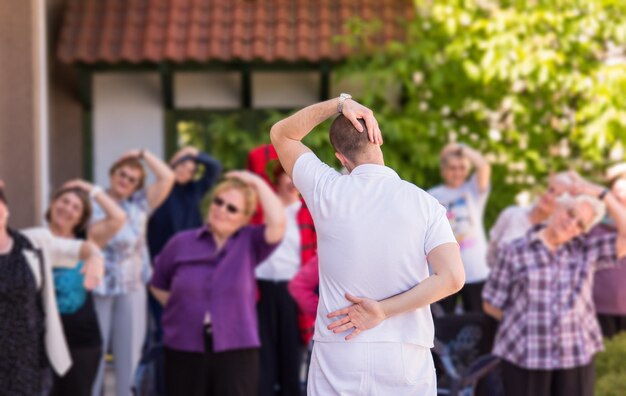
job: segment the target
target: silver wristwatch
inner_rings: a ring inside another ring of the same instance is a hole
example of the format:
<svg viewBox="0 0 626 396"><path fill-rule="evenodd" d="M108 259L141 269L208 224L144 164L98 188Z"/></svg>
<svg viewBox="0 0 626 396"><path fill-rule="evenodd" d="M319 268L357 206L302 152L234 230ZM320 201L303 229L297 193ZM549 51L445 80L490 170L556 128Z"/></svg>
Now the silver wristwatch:
<svg viewBox="0 0 626 396"><path fill-rule="evenodd" d="M353 97L349 94L345 93L341 93L339 97L339 102L337 108L338 113L342 115L343 109L344 102L348 99L350 99Z"/></svg>

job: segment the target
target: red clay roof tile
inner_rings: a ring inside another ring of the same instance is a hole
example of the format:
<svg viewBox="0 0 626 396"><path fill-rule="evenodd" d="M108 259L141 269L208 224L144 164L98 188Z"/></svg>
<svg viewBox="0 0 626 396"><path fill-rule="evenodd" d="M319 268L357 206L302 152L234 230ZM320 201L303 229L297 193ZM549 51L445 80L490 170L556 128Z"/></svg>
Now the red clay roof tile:
<svg viewBox="0 0 626 396"><path fill-rule="evenodd" d="M335 36L350 34L346 23L355 18L381 21L381 28L373 42L381 43L404 38L404 29L397 21L414 16L413 2L409 0L321 0L314 1L306 0L69 0L66 7L56 55L64 62L107 63L127 62L196 61L200 62L241 60L246 61L259 60L267 62L280 61L292 62L300 60L313 62L342 59L351 53L352 48L339 40Z"/></svg>

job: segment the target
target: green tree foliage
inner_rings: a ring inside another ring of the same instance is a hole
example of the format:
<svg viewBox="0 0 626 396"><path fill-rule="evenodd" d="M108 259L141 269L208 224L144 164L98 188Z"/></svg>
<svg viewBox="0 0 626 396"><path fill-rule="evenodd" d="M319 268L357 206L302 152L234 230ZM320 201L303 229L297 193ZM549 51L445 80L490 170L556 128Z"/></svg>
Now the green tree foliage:
<svg viewBox="0 0 626 396"><path fill-rule="evenodd" d="M393 42L381 48L371 36L385 27L379 22L350 21L352 35L342 38L357 49L357 55L337 69L339 80L353 79L360 82L362 93L354 97L374 109L385 136L384 152L387 163L404 178L426 188L439 183L438 154L445 143L456 140L466 143L486 153L493 165L493 187L485 225L490 225L502 208L512 203L520 191L532 192L543 185L548 172L572 168L597 179L609 163L623 158L626 139L626 0L556 0L548 1L438 0L417 2L415 20L397 21L406 25L407 38L402 42ZM212 116L178 125L182 143L200 143L224 162L226 168L242 167L249 148L268 141L269 128L283 113L238 113ZM329 147L327 133L312 133L305 142L325 160L338 166ZM395 92L400 92L400 100L388 100ZM319 129L328 130L326 123Z"/></svg>
<svg viewBox="0 0 626 396"><path fill-rule="evenodd" d="M589 176L600 176L609 161L623 158L623 144L626 138L626 65L623 51L626 46L626 2L603 0L569 1L565 0L539 1L442 0L438 1L417 1L417 17L406 24L407 38L404 42L394 42L382 48L372 45L371 33L382 26L353 21L353 34L348 41L362 50L362 55L351 59L341 71L342 76L362 75L365 86L360 100L374 109L385 136L384 154L388 164L398 170L402 177L428 188L439 182L438 153L445 143L452 141L464 142L486 153L494 166L492 198L488 207L488 224L503 207L512 203L516 194L542 184L548 172L573 168ZM390 87L398 87L403 93L400 103L389 102L386 97Z"/></svg>

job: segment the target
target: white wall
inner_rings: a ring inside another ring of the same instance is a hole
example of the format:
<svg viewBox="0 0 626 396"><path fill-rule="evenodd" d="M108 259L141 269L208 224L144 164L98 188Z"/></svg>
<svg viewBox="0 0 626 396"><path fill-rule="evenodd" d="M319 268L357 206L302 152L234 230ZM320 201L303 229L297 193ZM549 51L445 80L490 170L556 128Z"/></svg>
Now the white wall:
<svg viewBox="0 0 626 396"><path fill-rule="evenodd" d="M315 103L319 101L320 76L320 72L252 72L252 107L257 108L294 108L303 107Z"/></svg>
<svg viewBox="0 0 626 396"><path fill-rule="evenodd" d="M143 148L149 150L158 156L163 157L164 151L164 118L159 75L155 73L99 73L94 75L93 86L93 143L94 179L96 183L102 186L108 186L108 170L111 164L122 154L127 150L135 148Z"/></svg>
<svg viewBox="0 0 626 396"><path fill-rule="evenodd" d="M175 106L178 108L200 108L235 109L240 107L241 79L241 74L237 72L180 72L174 74L174 90Z"/></svg>
<svg viewBox="0 0 626 396"><path fill-rule="evenodd" d="M330 97L337 97L343 92L351 94L356 101L360 100L361 96L367 93L368 88L367 75L357 73L350 76L346 76L342 79L338 80L337 76L331 73L331 78ZM401 83L389 85L386 89L385 96L388 102L396 106L398 106L400 102L401 92ZM376 108L372 110L376 113Z"/></svg>

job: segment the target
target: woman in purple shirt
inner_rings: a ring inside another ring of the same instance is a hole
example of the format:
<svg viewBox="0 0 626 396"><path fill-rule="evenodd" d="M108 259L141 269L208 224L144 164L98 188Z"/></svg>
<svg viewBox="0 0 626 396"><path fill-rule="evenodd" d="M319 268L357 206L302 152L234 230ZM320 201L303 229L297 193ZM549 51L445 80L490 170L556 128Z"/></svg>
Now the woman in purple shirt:
<svg viewBox="0 0 626 396"><path fill-rule="evenodd" d="M215 187L206 226L176 234L167 244L156 259L151 284L152 294L165 306L162 320L165 351L165 377L167 394L187 395L251 396L257 393L259 362L259 340L255 304L256 293L254 268L271 254L283 237L285 226L285 217L281 202L269 186L259 177L247 171L237 171L226 174L227 180ZM250 226L249 221L256 207L257 196L265 215L265 225Z"/></svg>
<svg viewBox="0 0 626 396"><path fill-rule="evenodd" d="M624 286L626 283L626 266L620 266L620 267L597 272L595 275L593 296L599 323L602 329L603 335L610 338L621 332L626 332L626 289ZM626 163L621 163L610 167L607 171L607 178L609 181L611 192L624 207L626 207ZM596 232L615 232L615 224L609 217L602 224L598 226Z"/></svg>

